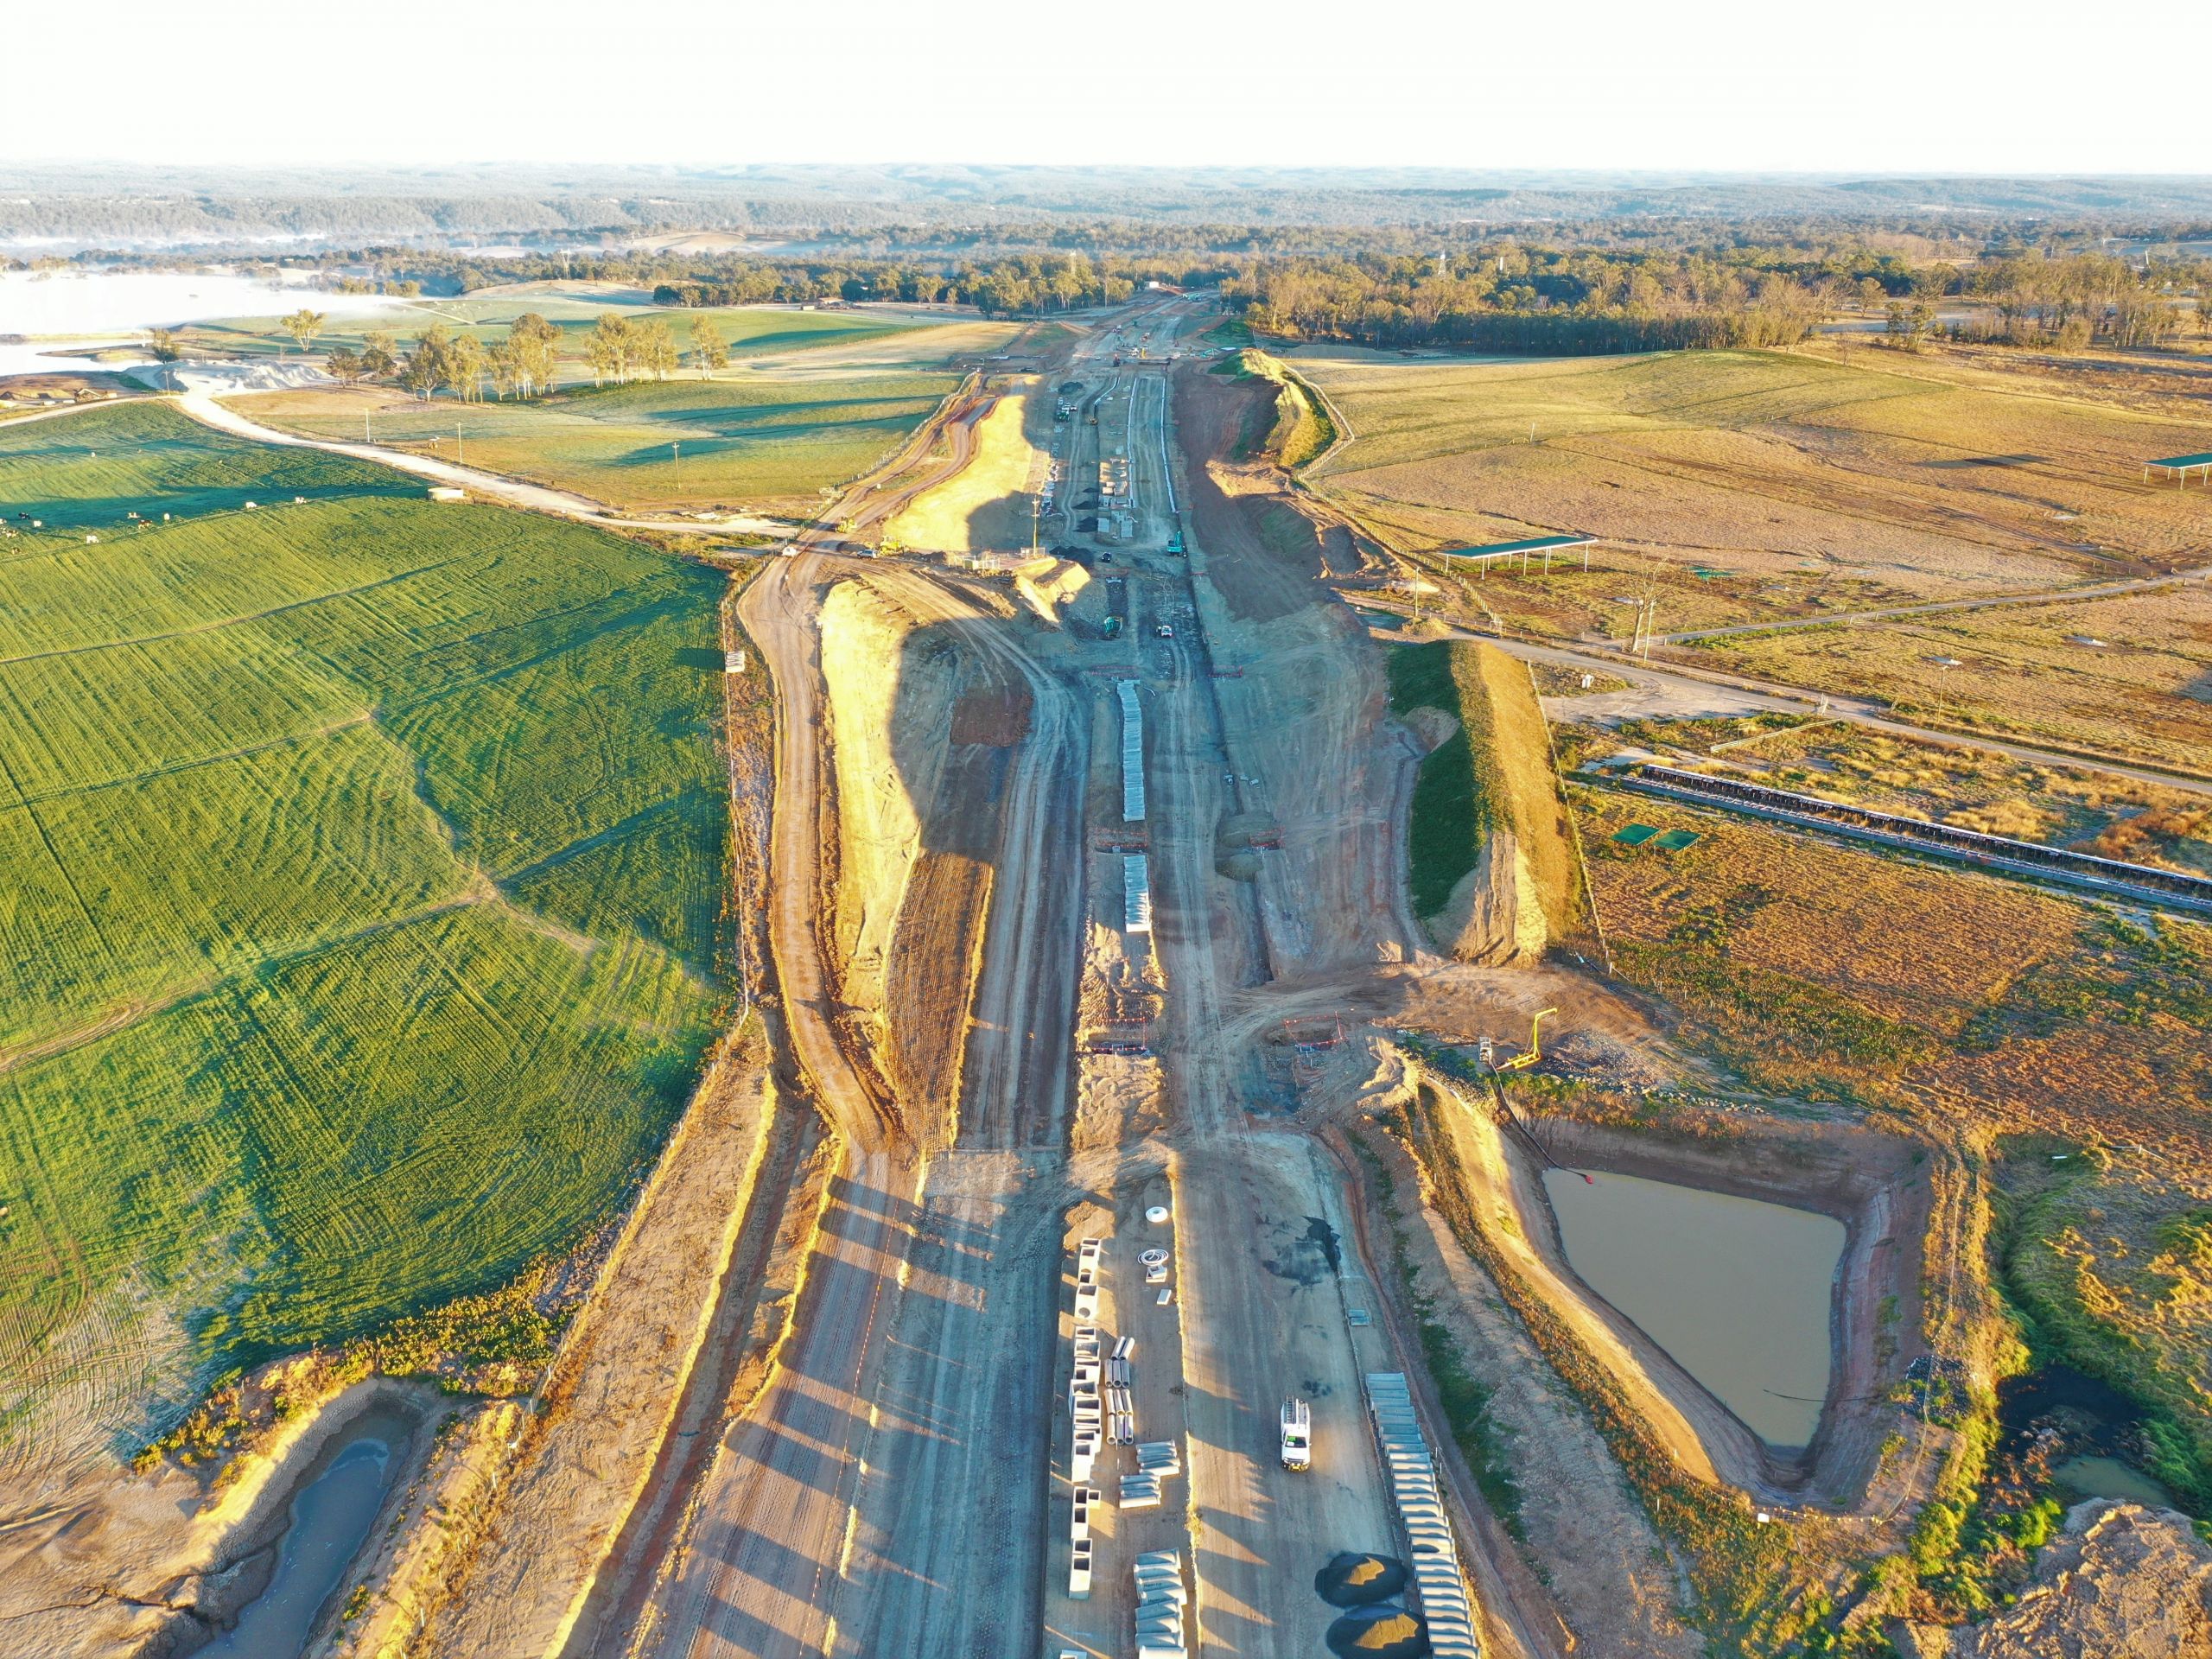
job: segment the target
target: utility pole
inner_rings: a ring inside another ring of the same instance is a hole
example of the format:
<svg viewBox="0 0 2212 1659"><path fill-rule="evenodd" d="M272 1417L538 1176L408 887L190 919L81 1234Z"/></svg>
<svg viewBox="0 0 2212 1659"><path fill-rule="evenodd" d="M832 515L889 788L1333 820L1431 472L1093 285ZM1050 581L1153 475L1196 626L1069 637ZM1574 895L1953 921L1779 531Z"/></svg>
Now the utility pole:
<svg viewBox="0 0 2212 1659"><path fill-rule="evenodd" d="M675 467L675 480L677 493L680 496L682 493L680 454L680 442L671 442L670 446Z"/></svg>
<svg viewBox="0 0 2212 1659"><path fill-rule="evenodd" d="M462 446L461 423L457 416L456 422L456 466L465 466L465 452Z"/></svg>

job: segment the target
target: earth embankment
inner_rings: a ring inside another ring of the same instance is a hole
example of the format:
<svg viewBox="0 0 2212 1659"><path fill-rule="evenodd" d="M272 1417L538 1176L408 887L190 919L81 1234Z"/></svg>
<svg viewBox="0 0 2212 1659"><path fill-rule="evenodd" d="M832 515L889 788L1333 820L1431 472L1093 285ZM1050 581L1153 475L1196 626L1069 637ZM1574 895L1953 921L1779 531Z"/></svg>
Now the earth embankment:
<svg viewBox="0 0 2212 1659"><path fill-rule="evenodd" d="M997 656L973 648L958 628L902 595L897 577L875 582L853 576L834 582L823 601L819 633L835 799L834 823L823 831L836 868L823 900L844 1014L888 1081L918 1135L944 1141L953 1134L969 1009L981 962L1014 753L1029 730L1033 697L1020 673Z"/></svg>
<svg viewBox="0 0 2212 1659"><path fill-rule="evenodd" d="M1463 639L1399 647L1389 664L1392 707L1430 741L1414 788L1409 820L1409 872L1414 909L1440 949L1461 960L1499 963L1535 960L1554 942L1580 944L1592 934L1580 860L1554 770L1546 722L1525 665L1491 645Z"/></svg>

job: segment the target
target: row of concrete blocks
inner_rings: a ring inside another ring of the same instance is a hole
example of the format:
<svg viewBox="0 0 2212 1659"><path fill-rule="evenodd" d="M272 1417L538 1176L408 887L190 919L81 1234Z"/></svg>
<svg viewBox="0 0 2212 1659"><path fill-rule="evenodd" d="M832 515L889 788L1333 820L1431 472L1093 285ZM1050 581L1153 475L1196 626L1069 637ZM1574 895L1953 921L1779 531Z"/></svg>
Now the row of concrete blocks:
<svg viewBox="0 0 2212 1659"><path fill-rule="evenodd" d="M1070 1409L1073 1421L1071 1476L1078 1487L1090 1480L1106 1432L1097 1390L1104 1359L1102 1351L1102 1333L1095 1324L1104 1241L1093 1237L1080 1240L1077 1260L1076 1325L1072 1339L1073 1364L1070 1389Z"/></svg>
<svg viewBox="0 0 2212 1659"><path fill-rule="evenodd" d="M1437 1659L1479 1659L1481 1650L1472 1599L1466 1586L1434 1465L1403 1373L1370 1373L1365 1380L1375 1430L1398 1511L1409 1542L1412 1572L1432 1651Z"/></svg>
<svg viewBox="0 0 2212 1659"><path fill-rule="evenodd" d="M1190 1599L1182 1575L1179 1551L1166 1550L1140 1553L1132 1566L1136 1592L1135 1636L1139 1659L1186 1659L1184 1611Z"/></svg>
<svg viewBox="0 0 2212 1659"><path fill-rule="evenodd" d="M1121 706L1123 814L1125 823L1142 822L1147 816L1142 758L1142 733L1141 708L1137 686L1132 680L1123 679L1116 682L1116 694Z"/></svg>

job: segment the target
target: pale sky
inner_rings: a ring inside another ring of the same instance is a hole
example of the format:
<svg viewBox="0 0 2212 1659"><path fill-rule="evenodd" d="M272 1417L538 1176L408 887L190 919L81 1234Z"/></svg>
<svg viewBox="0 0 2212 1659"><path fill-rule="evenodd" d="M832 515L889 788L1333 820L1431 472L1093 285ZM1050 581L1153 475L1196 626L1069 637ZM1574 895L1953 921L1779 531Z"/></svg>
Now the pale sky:
<svg viewBox="0 0 2212 1659"><path fill-rule="evenodd" d="M228 163L922 162L1441 166L1869 172L2212 172L2212 127L2203 120L2201 10L2164 0L2085 10L2026 0L1853 8L1783 0L1583 0L1579 3L1345 0L1199 0L1141 6L861 0L609 0L342 6L307 0L11 0L4 25L10 85L0 161L84 158Z"/></svg>

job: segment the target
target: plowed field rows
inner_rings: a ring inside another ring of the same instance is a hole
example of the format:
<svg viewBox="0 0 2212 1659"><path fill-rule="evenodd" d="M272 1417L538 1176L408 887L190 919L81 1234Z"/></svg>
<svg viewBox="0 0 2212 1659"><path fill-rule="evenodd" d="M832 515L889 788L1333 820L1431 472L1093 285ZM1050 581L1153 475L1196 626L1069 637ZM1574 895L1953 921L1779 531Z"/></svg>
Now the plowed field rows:
<svg viewBox="0 0 2212 1659"><path fill-rule="evenodd" d="M227 1361L353 1334L427 1300L484 1287L600 1217L678 1108L714 1015L725 822L709 720L718 692L717 576L588 529L495 508L431 505L376 468L225 440L162 410L136 406L0 433L0 499L53 523L98 502L103 539L25 531L0 552L0 1419L108 1363L132 1341L118 1305L179 1320L197 1360ZM109 533L125 499L178 520L143 532Z"/></svg>

